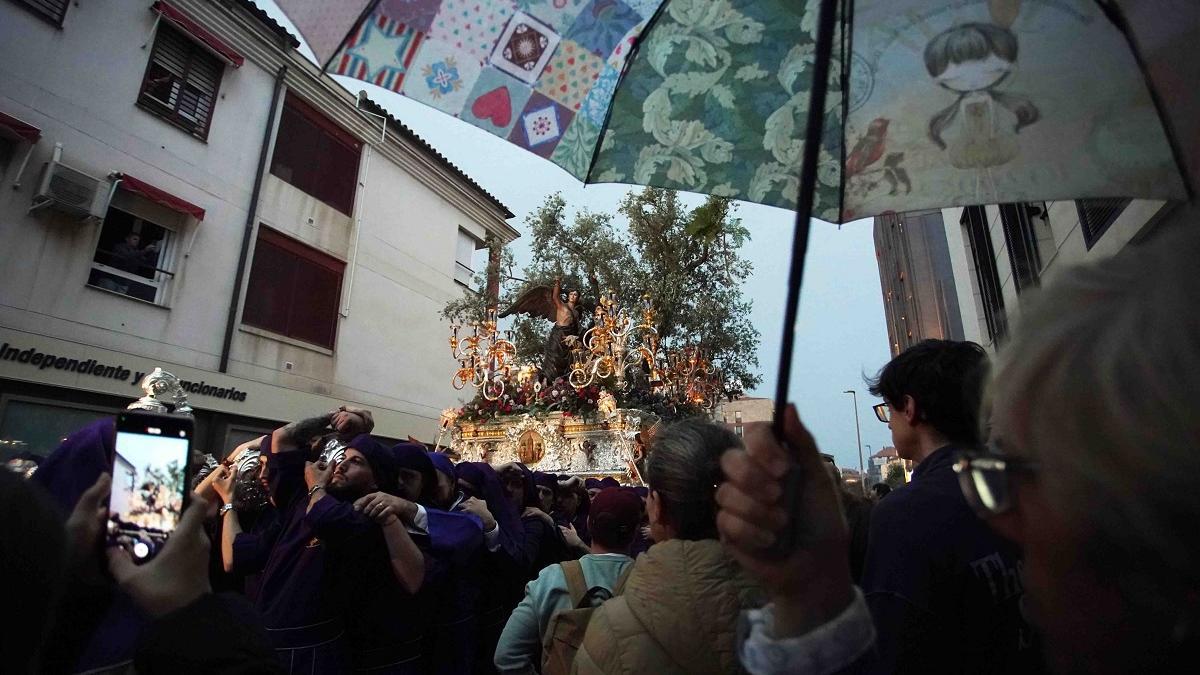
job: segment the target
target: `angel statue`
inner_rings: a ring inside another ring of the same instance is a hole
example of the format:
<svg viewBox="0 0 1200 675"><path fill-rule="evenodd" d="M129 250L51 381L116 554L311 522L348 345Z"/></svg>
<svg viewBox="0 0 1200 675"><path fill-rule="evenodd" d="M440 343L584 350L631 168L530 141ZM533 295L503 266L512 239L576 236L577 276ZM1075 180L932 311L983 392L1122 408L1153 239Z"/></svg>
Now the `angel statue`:
<svg viewBox="0 0 1200 675"><path fill-rule="evenodd" d="M578 290L570 289L564 294L559 277L552 287L541 285L527 289L501 314L500 318L521 314L542 318L555 322L549 334L544 349L541 372L548 383L567 375L571 351L580 340L582 307L580 307Z"/></svg>

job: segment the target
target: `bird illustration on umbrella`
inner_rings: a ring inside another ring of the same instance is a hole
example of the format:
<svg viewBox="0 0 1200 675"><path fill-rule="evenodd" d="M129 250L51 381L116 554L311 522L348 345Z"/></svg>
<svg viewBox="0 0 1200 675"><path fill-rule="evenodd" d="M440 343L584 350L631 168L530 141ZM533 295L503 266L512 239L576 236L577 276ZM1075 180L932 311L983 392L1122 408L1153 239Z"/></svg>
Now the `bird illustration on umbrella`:
<svg viewBox="0 0 1200 675"><path fill-rule="evenodd" d="M887 129L891 121L885 118L876 118L869 124L866 134L856 142L852 151L847 157L845 165L845 171L847 179L860 174L866 169L881 158L885 150Z"/></svg>
<svg viewBox="0 0 1200 675"><path fill-rule="evenodd" d="M864 191L868 192L875 188L881 179L889 184L889 195L895 195L902 185L907 195L912 188L907 172L900 166L904 158L904 152L893 153L884 157L886 150L887 131L890 123L889 119L880 117L871 121L865 134L858 139L845 161L845 179L848 183L856 177L868 180L863 186ZM883 158L882 166L874 166ZM871 181L868 176L877 179Z"/></svg>

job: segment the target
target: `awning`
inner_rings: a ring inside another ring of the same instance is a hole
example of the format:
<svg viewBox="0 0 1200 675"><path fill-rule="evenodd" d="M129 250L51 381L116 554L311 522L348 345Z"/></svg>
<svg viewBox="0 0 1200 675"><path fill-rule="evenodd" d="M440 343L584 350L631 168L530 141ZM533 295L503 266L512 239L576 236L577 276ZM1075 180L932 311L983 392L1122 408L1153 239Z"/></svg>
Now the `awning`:
<svg viewBox="0 0 1200 675"><path fill-rule="evenodd" d="M35 143L41 138L41 132L39 128L8 115L0 111L0 132L22 139L30 143Z"/></svg>
<svg viewBox="0 0 1200 675"><path fill-rule="evenodd" d="M162 0L158 0L151 6L152 10L158 12L161 16L186 33L198 43L235 68L244 64L244 57L214 34L190 18L180 10L169 3Z"/></svg>
<svg viewBox="0 0 1200 675"><path fill-rule="evenodd" d="M205 215L204 209L127 174L116 174L119 178L118 188L131 192L169 209L192 216L199 220L203 220Z"/></svg>

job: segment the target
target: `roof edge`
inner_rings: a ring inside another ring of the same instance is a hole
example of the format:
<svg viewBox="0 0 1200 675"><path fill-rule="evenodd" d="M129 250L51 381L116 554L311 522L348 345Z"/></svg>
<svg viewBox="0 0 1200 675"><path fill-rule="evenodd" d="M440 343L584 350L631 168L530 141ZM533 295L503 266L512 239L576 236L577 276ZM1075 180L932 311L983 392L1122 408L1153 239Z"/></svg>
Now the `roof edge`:
<svg viewBox="0 0 1200 675"><path fill-rule="evenodd" d="M363 111L383 117L401 136L413 142L437 160L446 168L484 195L490 202L504 213L506 220L516 216L503 202L489 192L457 166L378 103L371 99L365 90L360 90L357 95L360 106Z"/></svg>

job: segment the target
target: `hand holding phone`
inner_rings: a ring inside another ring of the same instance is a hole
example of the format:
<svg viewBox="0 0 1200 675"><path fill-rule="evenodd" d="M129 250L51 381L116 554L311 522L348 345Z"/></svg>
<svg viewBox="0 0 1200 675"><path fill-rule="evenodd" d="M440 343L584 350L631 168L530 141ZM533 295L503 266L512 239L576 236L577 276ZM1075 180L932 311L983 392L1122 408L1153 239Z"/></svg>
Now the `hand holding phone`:
<svg viewBox="0 0 1200 675"><path fill-rule="evenodd" d="M120 547L108 548L109 570L120 587L146 612L157 617L185 607L212 590L207 567L209 560L209 538L202 525L214 505L206 501L197 499L184 513L173 535L161 549L161 553L152 561L142 565L132 557L129 551Z"/></svg>
<svg viewBox="0 0 1200 675"><path fill-rule="evenodd" d="M107 539L109 546L120 545L127 548L135 561L142 563L154 557L178 525L190 495L187 487L190 483L189 464L193 424L191 417L134 411L126 411L118 416L116 426L116 450L111 472L112 480L108 503Z"/></svg>
<svg viewBox="0 0 1200 675"><path fill-rule="evenodd" d="M746 450L731 449L720 458L725 480L717 491L718 529L729 550L744 568L761 579L776 605L776 636L783 637L798 635L836 616L853 598L848 557L848 535L835 486L825 469L813 438L802 425L793 405L784 410L783 439L777 438L769 423L747 424L744 437ZM777 545L781 538L789 538L789 546L782 548Z"/></svg>

